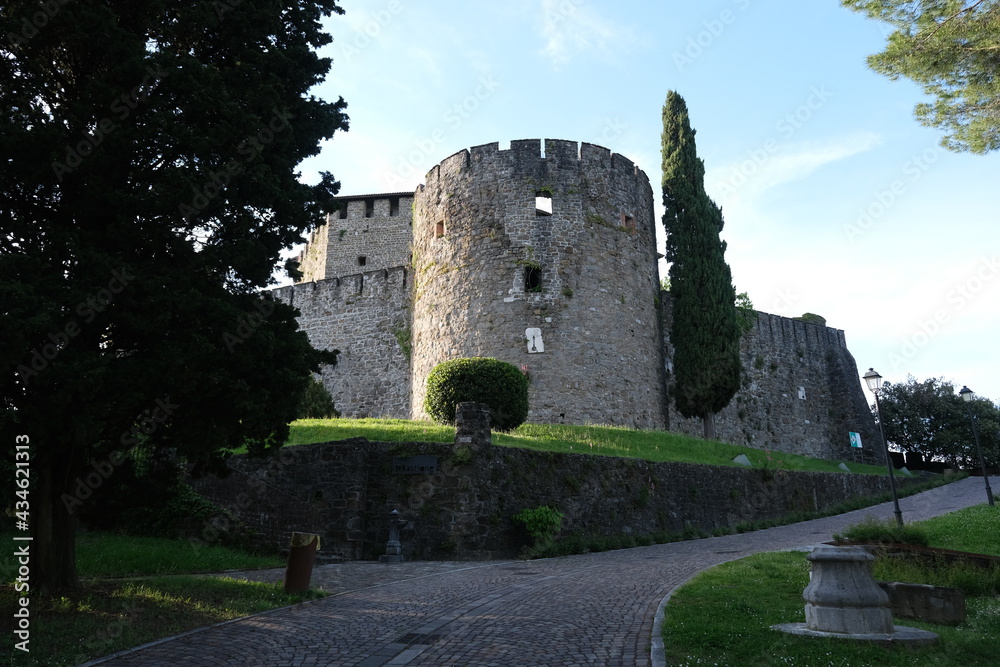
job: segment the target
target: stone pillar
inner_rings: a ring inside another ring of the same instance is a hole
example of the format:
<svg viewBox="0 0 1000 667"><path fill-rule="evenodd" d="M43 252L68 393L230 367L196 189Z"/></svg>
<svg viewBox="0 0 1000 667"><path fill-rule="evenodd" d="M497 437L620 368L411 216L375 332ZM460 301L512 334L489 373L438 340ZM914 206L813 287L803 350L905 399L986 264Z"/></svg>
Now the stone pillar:
<svg viewBox="0 0 1000 667"><path fill-rule="evenodd" d="M807 557L812 563L811 581L804 591L806 626L814 631L856 634L893 634L894 628L888 595L876 584L871 571L872 555L860 547L821 546L814 549Z"/></svg>
<svg viewBox="0 0 1000 667"><path fill-rule="evenodd" d="M490 426L490 410L487 404L467 402L456 405L456 426L455 445L467 445L474 448L485 447L491 445L492 441Z"/></svg>
<svg viewBox="0 0 1000 667"><path fill-rule="evenodd" d="M928 645L937 641L938 635L921 629L894 625L889 597L874 580L871 569L874 557L861 547L843 547L819 545L807 557L812 563L811 581L804 591L806 623L790 623L774 625L773 629L801 636L821 637L872 642L881 645L902 644L912 646Z"/></svg>

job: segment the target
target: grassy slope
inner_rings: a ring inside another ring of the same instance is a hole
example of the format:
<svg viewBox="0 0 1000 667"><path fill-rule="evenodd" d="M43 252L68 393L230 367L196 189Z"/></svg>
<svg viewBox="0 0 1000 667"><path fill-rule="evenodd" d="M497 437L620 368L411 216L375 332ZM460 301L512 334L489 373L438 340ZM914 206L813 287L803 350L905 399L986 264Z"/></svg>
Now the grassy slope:
<svg viewBox="0 0 1000 667"><path fill-rule="evenodd" d="M732 459L740 454L746 455L755 468L832 472L841 472L836 461L829 461L705 440L679 434L657 431L643 431L618 427L524 424L510 434L494 434L494 444L542 451L565 452L637 458L653 461L672 461L713 465L736 466ZM454 428L429 422L377 419L337 419L333 420L300 420L292 423L289 445L307 444L361 437L374 441L450 442L454 441ZM849 463L851 471L873 474L884 474L884 467Z"/></svg>

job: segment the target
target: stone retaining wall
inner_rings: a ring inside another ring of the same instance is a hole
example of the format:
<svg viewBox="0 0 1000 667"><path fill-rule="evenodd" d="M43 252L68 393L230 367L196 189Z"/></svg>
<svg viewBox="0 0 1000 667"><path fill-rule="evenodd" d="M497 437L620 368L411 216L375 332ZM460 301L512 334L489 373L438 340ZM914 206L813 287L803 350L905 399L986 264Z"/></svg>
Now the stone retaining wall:
<svg viewBox="0 0 1000 667"><path fill-rule="evenodd" d="M526 539L511 518L522 509L548 505L564 512L563 535L573 531L597 534L643 534L692 527L708 531L721 526L784 516L794 512L827 509L851 498L876 494L889 489L886 477L831 473L808 473L653 462L622 458L540 452L479 444L381 443L355 440L284 448L274 460L253 460L237 455L229 463L237 472L226 479L205 478L191 482L199 492L222 506L234 508L251 526L262 529L277 546L286 546L292 530L321 533L323 555L351 559L373 559L385 551L390 510L397 509L408 522L400 535L406 559L489 559L515 556ZM437 456L437 471L409 475L393 464L417 456Z"/></svg>

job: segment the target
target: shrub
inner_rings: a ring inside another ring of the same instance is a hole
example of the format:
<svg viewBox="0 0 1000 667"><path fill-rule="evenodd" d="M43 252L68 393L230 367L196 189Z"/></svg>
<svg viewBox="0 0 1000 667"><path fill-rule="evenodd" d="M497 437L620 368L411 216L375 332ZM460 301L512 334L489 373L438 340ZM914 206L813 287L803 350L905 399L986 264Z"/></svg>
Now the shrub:
<svg viewBox="0 0 1000 667"><path fill-rule="evenodd" d="M800 320L817 324L821 326L826 326L826 319L819 315L812 313L806 312L802 316L793 318L794 319Z"/></svg>
<svg viewBox="0 0 1000 667"><path fill-rule="evenodd" d="M435 367L428 376L424 410L438 423L454 423L457 403L476 402L488 405L491 412L491 428L500 431L514 430L526 420L528 412L528 377L512 364L491 358L466 358L442 362Z"/></svg>
<svg viewBox="0 0 1000 667"><path fill-rule="evenodd" d="M297 415L298 419L321 419L335 417L339 417L340 413L335 409L334 402L331 395L322 382L313 378L307 387L299 404Z"/></svg>
<svg viewBox="0 0 1000 667"><path fill-rule="evenodd" d="M550 543L561 527L563 515L559 510L546 506L542 506L532 509L524 509L513 517L515 521L523 525L534 541L536 546Z"/></svg>
<svg viewBox="0 0 1000 667"><path fill-rule="evenodd" d="M834 534L833 537L836 542L850 541L872 543L888 543L911 544L922 546L927 546L929 541L926 531L918 526L908 524L901 527L893 520L889 519L881 521L869 516L863 522L847 527L842 534Z"/></svg>

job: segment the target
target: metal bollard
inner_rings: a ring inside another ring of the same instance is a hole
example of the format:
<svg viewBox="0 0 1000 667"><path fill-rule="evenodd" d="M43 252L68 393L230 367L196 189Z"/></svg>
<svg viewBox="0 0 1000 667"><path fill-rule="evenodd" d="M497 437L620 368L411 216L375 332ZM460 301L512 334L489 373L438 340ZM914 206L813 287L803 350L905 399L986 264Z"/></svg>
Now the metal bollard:
<svg viewBox="0 0 1000 667"><path fill-rule="evenodd" d="M284 578L284 589L286 593L303 593L308 591L316 553L320 545L320 538L316 534L293 532L291 536L291 543Z"/></svg>

